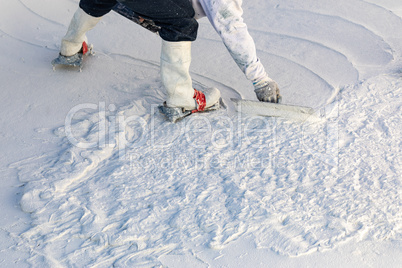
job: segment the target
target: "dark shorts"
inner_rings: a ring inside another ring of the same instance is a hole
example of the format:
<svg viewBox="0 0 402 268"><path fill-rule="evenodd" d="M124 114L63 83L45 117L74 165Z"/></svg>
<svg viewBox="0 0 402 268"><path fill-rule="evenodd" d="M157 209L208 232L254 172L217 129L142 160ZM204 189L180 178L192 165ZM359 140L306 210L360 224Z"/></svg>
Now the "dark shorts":
<svg viewBox="0 0 402 268"><path fill-rule="evenodd" d="M161 27L159 34L161 38L167 41L193 41L196 39L198 27L198 23L194 18L195 13L189 0L106 0L80 0L80 7L88 14L95 17L99 17L104 15L107 13L119 2L125 5L143 18L153 20L155 24Z"/></svg>

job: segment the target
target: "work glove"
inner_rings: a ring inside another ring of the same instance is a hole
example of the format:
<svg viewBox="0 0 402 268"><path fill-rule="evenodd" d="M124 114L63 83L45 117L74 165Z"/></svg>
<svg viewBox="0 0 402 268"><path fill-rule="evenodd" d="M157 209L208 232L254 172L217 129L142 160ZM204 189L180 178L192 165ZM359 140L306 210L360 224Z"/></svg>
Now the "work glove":
<svg viewBox="0 0 402 268"><path fill-rule="evenodd" d="M255 90L254 90L259 101L266 102L276 103L280 103L281 101L280 91L278 86L276 82L271 79L267 79L262 81L255 84L254 83Z"/></svg>

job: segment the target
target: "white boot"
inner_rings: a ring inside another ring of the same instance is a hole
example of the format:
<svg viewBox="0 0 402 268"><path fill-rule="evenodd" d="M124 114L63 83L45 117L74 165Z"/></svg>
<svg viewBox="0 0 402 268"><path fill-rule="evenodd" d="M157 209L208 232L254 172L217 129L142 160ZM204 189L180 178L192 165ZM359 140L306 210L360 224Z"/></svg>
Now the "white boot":
<svg viewBox="0 0 402 268"><path fill-rule="evenodd" d="M202 90L201 94L192 87L192 80L189 71L191 60L191 42L169 42L162 39L161 66L161 74L162 82L167 91L168 97L165 104L169 107L183 108L186 110L197 110L201 111L205 108L208 108L219 102L220 96L220 91L215 88L211 88Z"/></svg>
<svg viewBox="0 0 402 268"><path fill-rule="evenodd" d="M92 29L99 21L102 17L94 17L89 15L84 11L80 8L78 8L73 17L70 23L68 30L66 34L62 40L60 54L64 56L71 56L79 52L82 48L83 42L87 42L86 32Z"/></svg>

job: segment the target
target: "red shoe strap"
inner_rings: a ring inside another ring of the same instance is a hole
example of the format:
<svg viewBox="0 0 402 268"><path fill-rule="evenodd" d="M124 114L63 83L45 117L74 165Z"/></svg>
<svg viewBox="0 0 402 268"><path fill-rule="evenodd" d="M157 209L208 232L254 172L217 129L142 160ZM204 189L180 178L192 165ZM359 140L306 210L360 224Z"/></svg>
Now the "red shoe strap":
<svg viewBox="0 0 402 268"><path fill-rule="evenodd" d="M84 56L88 51L88 46L86 42L84 41L82 44L82 52Z"/></svg>
<svg viewBox="0 0 402 268"><path fill-rule="evenodd" d="M204 110L206 106L206 99L204 93L195 89L194 90L194 97L193 97L196 101L197 105L197 109L192 111L192 113L194 113L200 111L204 111Z"/></svg>

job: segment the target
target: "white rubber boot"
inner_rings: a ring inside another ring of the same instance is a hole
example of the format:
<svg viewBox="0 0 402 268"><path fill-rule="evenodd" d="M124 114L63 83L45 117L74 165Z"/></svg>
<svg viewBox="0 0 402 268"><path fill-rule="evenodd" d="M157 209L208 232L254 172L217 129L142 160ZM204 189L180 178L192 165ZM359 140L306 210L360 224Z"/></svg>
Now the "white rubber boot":
<svg viewBox="0 0 402 268"><path fill-rule="evenodd" d="M66 34L63 38L61 44L61 49L60 54L64 56L70 56L74 55L80 51L84 42L88 43L87 42L86 32L94 28L96 24L100 21L101 17L94 17L89 15L84 11L80 8L78 8L73 17L70 23L68 30Z"/></svg>
<svg viewBox="0 0 402 268"><path fill-rule="evenodd" d="M169 42L162 39L161 66L161 74L162 82L167 91L168 97L165 104L169 107L183 108L186 110L196 110L201 111L212 106L218 102L220 98L220 92L218 89L214 88L205 89L201 90L201 94L192 87L192 80L189 71L191 60L191 42Z"/></svg>

